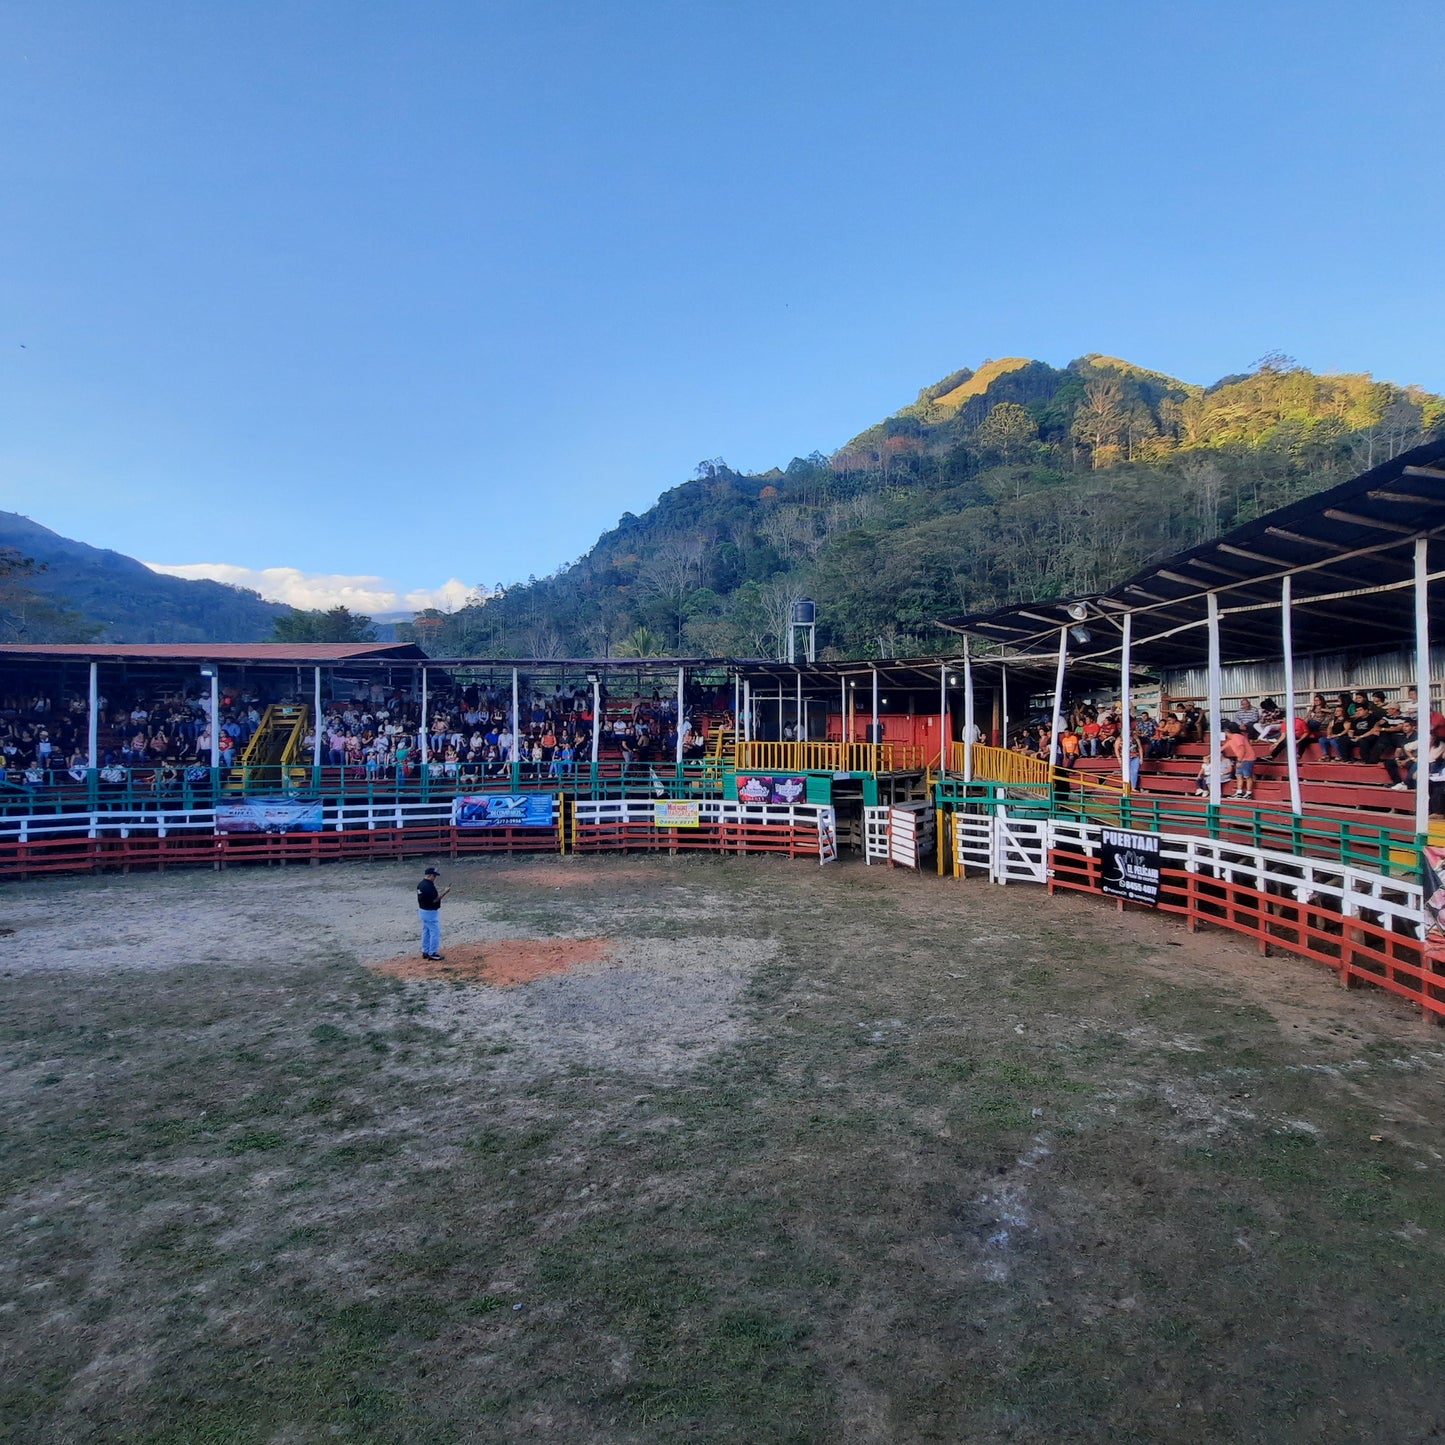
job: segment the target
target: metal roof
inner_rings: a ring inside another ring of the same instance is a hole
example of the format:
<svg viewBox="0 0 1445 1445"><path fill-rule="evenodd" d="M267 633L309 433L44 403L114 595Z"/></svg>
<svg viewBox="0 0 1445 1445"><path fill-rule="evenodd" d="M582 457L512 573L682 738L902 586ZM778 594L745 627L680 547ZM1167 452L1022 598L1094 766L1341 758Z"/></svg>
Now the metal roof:
<svg viewBox="0 0 1445 1445"><path fill-rule="evenodd" d="M1281 652L1281 580L1291 578L1293 649L1298 653L1372 650L1414 643L1413 583L1415 540L1426 537L1431 579L1445 560L1445 439L1420 446L1337 486L1259 517L1213 540L1154 563L1106 592L1023 604L941 621L944 627L1030 653L1056 645L1060 628L1081 619L1090 639L1070 638L1070 656L1099 658L1119 653L1123 613L1132 613L1132 657L1153 667L1198 663L1205 650L1204 623L1209 592L1218 597L1222 659L1232 661L1278 656ZM1445 629L1445 595L1435 586L1430 601L1432 636Z"/></svg>
<svg viewBox="0 0 1445 1445"><path fill-rule="evenodd" d="M0 645L0 662L76 660L86 662L229 662L254 666L332 663L352 661L401 662L426 660L424 652L412 643L277 643L93 644L40 644Z"/></svg>

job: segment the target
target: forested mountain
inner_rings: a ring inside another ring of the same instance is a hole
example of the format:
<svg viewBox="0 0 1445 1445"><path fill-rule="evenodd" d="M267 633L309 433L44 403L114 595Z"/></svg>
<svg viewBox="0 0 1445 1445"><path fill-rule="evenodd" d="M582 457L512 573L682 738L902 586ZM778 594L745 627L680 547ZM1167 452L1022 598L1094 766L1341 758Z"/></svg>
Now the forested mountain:
<svg viewBox="0 0 1445 1445"><path fill-rule="evenodd" d="M1023 357L989 361L923 389L916 401L827 456L817 453L761 475L740 475L720 459L700 464L695 478L667 492L641 517L628 514L582 558L551 577L518 585L453 615L419 614L415 634L435 654L560 656L652 653L763 655L776 653L792 599L809 595L819 602L819 643L832 655L908 655L946 645L933 619L1010 601L1104 588L1150 561L1369 467L1445 430L1445 398L1365 375L1317 375L1278 354L1209 386L1194 385L1116 358L1090 354L1061 369Z"/></svg>
<svg viewBox="0 0 1445 1445"><path fill-rule="evenodd" d="M96 640L120 642L164 642L251 641L271 639L276 619L290 615L292 608L265 601L253 591L210 581L192 581L158 574L131 557L68 539L16 513L0 512L0 553L7 561L0 587L0 641L9 643ZM17 572L12 564L22 558L33 558L38 567Z"/></svg>

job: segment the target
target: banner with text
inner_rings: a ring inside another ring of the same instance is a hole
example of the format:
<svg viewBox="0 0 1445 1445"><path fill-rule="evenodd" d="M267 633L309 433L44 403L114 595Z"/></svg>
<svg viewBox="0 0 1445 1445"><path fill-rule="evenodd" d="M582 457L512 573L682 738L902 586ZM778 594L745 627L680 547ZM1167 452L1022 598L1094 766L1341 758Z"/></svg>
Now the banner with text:
<svg viewBox="0 0 1445 1445"><path fill-rule="evenodd" d="M554 795L547 792L521 795L458 795L453 799L452 826L460 828L490 828L513 827L546 828L554 825Z"/></svg>
<svg viewBox="0 0 1445 1445"><path fill-rule="evenodd" d="M737 778L738 800L742 802L792 804L806 801L807 781L804 777L741 776Z"/></svg>
<svg viewBox="0 0 1445 1445"><path fill-rule="evenodd" d="M222 803L217 806L215 827L218 833L262 833L317 832L323 827L323 806L320 800L285 798L246 797L239 800Z"/></svg>
<svg viewBox="0 0 1445 1445"><path fill-rule="evenodd" d="M1105 828L1101 830L1101 890L1104 894L1151 906L1157 906L1160 891L1161 839L1157 834L1129 832Z"/></svg>
<svg viewBox="0 0 1445 1445"><path fill-rule="evenodd" d="M700 806L698 802L662 801L654 803L654 826L659 827L688 828L696 828L700 826Z"/></svg>

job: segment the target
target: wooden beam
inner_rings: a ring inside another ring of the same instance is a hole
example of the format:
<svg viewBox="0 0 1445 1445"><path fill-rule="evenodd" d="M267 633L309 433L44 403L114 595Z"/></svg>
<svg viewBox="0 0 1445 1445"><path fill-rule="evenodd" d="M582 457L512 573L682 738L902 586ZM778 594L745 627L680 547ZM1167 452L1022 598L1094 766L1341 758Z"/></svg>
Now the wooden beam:
<svg viewBox="0 0 1445 1445"><path fill-rule="evenodd" d="M1376 489L1366 493L1371 499L1415 505L1445 506L1445 495L1432 496L1381 489ZM1441 477L1445 480L1445 473Z"/></svg>
<svg viewBox="0 0 1445 1445"><path fill-rule="evenodd" d="M1322 515L1327 518L1351 524L1397 533L1403 536L1413 537L1419 533L1420 528L1371 518L1357 514L1336 509L1326 509Z"/></svg>
<svg viewBox="0 0 1445 1445"><path fill-rule="evenodd" d="M1325 548L1329 550L1338 550L1337 544L1332 542L1309 536L1278 527L1270 526L1265 528L1266 534L1276 536L1305 545Z"/></svg>
<svg viewBox="0 0 1445 1445"><path fill-rule="evenodd" d="M1241 581L1255 580L1248 574L1242 573L1196 557L1190 557L1185 565L1201 568L1231 578Z"/></svg>
<svg viewBox="0 0 1445 1445"><path fill-rule="evenodd" d="M1445 481L1445 469L1431 466L1412 466L1404 467L1402 474L1409 477L1417 477Z"/></svg>

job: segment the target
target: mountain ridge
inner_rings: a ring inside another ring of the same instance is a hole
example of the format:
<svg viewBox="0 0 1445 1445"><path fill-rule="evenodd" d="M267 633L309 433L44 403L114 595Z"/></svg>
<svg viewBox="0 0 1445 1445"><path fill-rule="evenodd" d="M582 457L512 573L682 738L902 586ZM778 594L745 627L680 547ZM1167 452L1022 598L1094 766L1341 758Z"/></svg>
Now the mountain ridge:
<svg viewBox="0 0 1445 1445"><path fill-rule="evenodd" d="M256 592L213 581L180 579L154 572L142 562L117 551L68 538L20 513L0 511L0 548L11 548L45 566L23 581L23 586L60 610L68 610L81 615L47 619L6 640L14 641L209 642L246 642L270 639L276 618L291 613L289 606L265 601Z"/></svg>
<svg viewBox="0 0 1445 1445"><path fill-rule="evenodd" d="M641 517L627 513L580 558L547 578L507 588L478 606L423 616L417 634L436 655L598 656L612 653L777 654L783 648L790 602L807 594L820 603L820 641L827 655L900 655L947 645L933 619L994 604L1105 587L1148 562L1387 459L1445 430L1445 398L1416 386L1377 381L1369 372L1314 373L1278 352L1205 386L1116 357L1089 352L1062 367L1013 355L954 371L826 456L818 452L761 473L738 473L719 458L700 464L693 478L665 491Z"/></svg>

